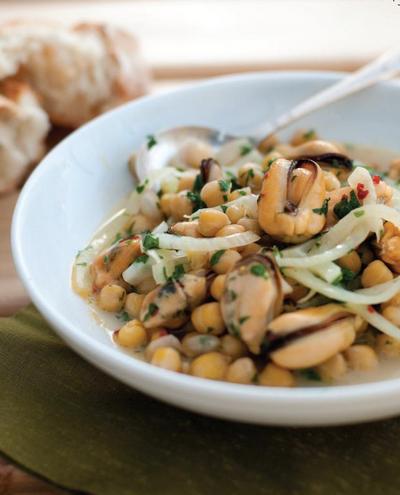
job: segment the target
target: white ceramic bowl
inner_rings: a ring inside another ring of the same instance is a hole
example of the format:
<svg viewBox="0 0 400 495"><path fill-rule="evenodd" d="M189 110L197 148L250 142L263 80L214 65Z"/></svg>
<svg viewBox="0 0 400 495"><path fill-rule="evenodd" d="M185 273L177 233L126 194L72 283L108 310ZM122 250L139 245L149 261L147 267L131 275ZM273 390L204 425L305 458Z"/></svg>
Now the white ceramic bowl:
<svg viewBox="0 0 400 495"><path fill-rule="evenodd" d="M400 412L400 378L361 385L288 389L237 385L200 379L159 369L125 354L111 343L104 330L96 324L85 302L75 295L70 289L70 267L76 252L85 245L95 230L119 199L133 187L127 168L127 157L148 135L164 128L187 124L207 125L233 132L240 132L287 109L295 103L340 78L338 74L315 72L249 74L216 79L162 95L148 97L121 107L96 119L72 134L52 151L30 177L21 194L15 211L12 233L13 252L18 271L33 301L58 334L83 357L106 372L129 385L159 399L194 411L224 418L264 424L295 425L323 425L356 422L386 417ZM298 126L315 128L325 137L395 149L399 146L398 110L400 102L400 84L385 83L318 112L301 122Z"/></svg>

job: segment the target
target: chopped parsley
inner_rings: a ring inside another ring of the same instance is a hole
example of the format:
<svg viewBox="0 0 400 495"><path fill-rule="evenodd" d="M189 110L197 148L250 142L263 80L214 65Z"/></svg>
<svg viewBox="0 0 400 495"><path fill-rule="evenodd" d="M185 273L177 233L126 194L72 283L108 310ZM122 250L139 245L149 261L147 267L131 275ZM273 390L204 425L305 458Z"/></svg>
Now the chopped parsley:
<svg viewBox="0 0 400 495"><path fill-rule="evenodd" d="M348 213L357 208L361 206L360 202L358 200L354 191L352 190L350 193L350 198L348 198L346 194L342 197L341 201L336 204L333 209L335 216L339 219L345 217Z"/></svg>
<svg viewBox="0 0 400 495"><path fill-rule="evenodd" d="M76 263L76 266L87 266L87 263L85 262L79 262L81 263Z"/></svg>
<svg viewBox="0 0 400 495"><path fill-rule="evenodd" d="M237 337L240 337L240 330L234 323L230 323L228 326L228 329L231 334Z"/></svg>
<svg viewBox="0 0 400 495"><path fill-rule="evenodd" d="M249 144L245 144L240 147L240 156L245 156L251 152L252 150L252 146Z"/></svg>
<svg viewBox="0 0 400 495"><path fill-rule="evenodd" d="M364 210L358 210L360 211L356 211L353 213L356 218L357 216L357 218L362 216L366 213L365 212Z"/></svg>
<svg viewBox="0 0 400 495"><path fill-rule="evenodd" d="M328 204L330 200L330 198L328 198L324 200L322 205L321 208L314 208L312 211L317 214L326 216L328 212Z"/></svg>
<svg viewBox="0 0 400 495"><path fill-rule="evenodd" d="M193 193L200 193L204 185L204 183L201 173L197 174L192 188Z"/></svg>
<svg viewBox="0 0 400 495"><path fill-rule="evenodd" d="M219 250L214 253L213 254L210 259L210 265L213 266L217 264L222 256L224 254L225 250Z"/></svg>
<svg viewBox="0 0 400 495"><path fill-rule="evenodd" d="M272 248L272 252L275 258L281 257L281 253L278 247L274 245Z"/></svg>
<svg viewBox="0 0 400 495"><path fill-rule="evenodd" d="M127 322L131 320L131 318L127 312L125 311L119 312L116 316L117 319L123 322Z"/></svg>
<svg viewBox="0 0 400 495"><path fill-rule="evenodd" d="M242 190L237 191L239 192L239 195L244 196L247 194L246 191Z"/></svg>
<svg viewBox="0 0 400 495"><path fill-rule="evenodd" d="M149 258L150 257L146 254L145 254L138 256L134 261L134 263L146 263Z"/></svg>
<svg viewBox="0 0 400 495"><path fill-rule="evenodd" d="M221 192L228 192L230 188L230 181L222 179L218 181L219 187Z"/></svg>
<svg viewBox="0 0 400 495"><path fill-rule="evenodd" d="M145 179L145 181L137 186L136 188L136 192L139 194L141 194L144 190L148 184L149 180L147 179Z"/></svg>
<svg viewBox="0 0 400 495"><path fill-rule="evenodd" d="M303 138L307 140L311 140L316 138L316 133L314 129L311 129L309 130L303 134Z"/></svg>
<svg viewBox="0 0 400 495"><path fill-rule="evenodd" d="M269 278L268 275L266 267L263 264L259 263L258 263L251 266L250 271L253 275L260 277L261 277L267 280Z"/></svg>
<svg viewBox="0 0 400 495"><path fill-rule="evenodd" d="M158 310L159 309L157 305L153 303L150 303L148 307L148 310L145 316L144 317L143 321L147 321L150 317L155 315Z"/></svg>
<svg viewBox="0 0 400 495"><path fill-rule="evenodd" d="M227 213L226 212L228 208L228 207L224 205L220 205L221 209L223 213Z"/></svg>
<svg viewBox="0 0 400 495"><path fill-rule="evenodd" d="M250 317L251 316L242 316L244 317L240 317L239 320L239 324L241 325L247 321Z"/></svg>
<svg viewBox="0 0 400 495"><path fill-rule="evenodd" d="M104 255L103 257L103 261L105 266L108 267L110 263L110 256L108 255Z"/></svg>
<svg viewBox="0 0 400 495"><path fill-rule="evenodd" d="M228 298L229 302L232 302L236 300L237 299L237 295L235 291L231 290L228 290L227 293Z"/></svg>
<svg viewBox="0 0 400 495"><path fill-rule="evenodd" d="M321 377L318 372L314 369L312 368L307 368L309 369L305 369L299 370L299 374L303 377L308 380L317 381L321 381Z"/></svg>
<svg viewBox="0 0 400 495"><path fill-rule="evenodd" d="M193 208L193 212L206 207L206 205L201 198L199 193L190 191L188 191L187 194L188 199L192 202Z"/></svg>
<svg viewBox="0 0 400 495"><path fill-rule="evenodd" d="M356 273L351 270L347 268L342 268L342 281L345 283L347 283L353 280L357 275Z"/></svg>
<svg viewBox="0 0 400 495"><path fill-rule="evenodd" d="M173 280L177 280L181 278L185 273L185 270L183 264L179 264L177 265L176 265L173 273L172 274L170 278Z"/></svg>
<svg viewBox="0 0 400 495"><path fill-rule="evenodd" d="M148 135L147 138L147 147L149 150L154 146L158 143L157 142L154 136L155 135Z"/></svg>
<svg viewBox="0 0 400 495"><path fill-rule="evenodd" d="M157 238L153 235L149 233L147 233L147 235L146 233L142 242L143 246L144 250L157 249L159 248L159 239Z"/></svg>

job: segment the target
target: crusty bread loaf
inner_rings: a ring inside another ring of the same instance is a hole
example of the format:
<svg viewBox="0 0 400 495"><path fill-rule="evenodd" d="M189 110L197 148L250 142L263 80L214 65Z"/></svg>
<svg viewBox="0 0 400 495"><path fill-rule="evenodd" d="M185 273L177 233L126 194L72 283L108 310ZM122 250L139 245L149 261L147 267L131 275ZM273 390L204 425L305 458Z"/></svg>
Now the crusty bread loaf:
<svg viewBox="0 0 400 495"><path fill-rule="evenodd" d="M106 110L146 93L149 79L147 70L139 56L136 40L133 36L115 27L93 24L80 24L71 28L49 23L14 22L0 25L0 80L11 76L29 83L33 89L40 97L44 108L53 124L75 128Z"/></svg>
<svg viewBox="0 0 400 495"><path fill-rule="evenodd" d="M0 24L0 194L16 187L32 164L40 159L44 151L44 141L50 127L49 123L69 128L75 128L101 113L126 101L142 95L147 91L149 80L148 71L139 56L136 40L132 35L114 27L94 24L81 24L71 27L51 23L22 21Z"/></svg>
<svg viewBox="0 0 400 495"><path fill-rule="evenodd" d="M29 166L41 158L45 150L44 141L50 127L48 116L41 106L35 94L26 83L10 80L5 80L0 85L0 194L15 188L25 175Z"/></svg>

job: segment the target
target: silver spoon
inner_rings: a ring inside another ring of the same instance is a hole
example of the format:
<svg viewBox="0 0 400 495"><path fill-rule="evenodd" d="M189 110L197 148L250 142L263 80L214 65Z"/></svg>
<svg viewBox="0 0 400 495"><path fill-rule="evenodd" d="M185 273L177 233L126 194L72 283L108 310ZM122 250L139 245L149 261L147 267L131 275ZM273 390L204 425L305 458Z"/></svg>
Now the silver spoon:
<svg viewBox="0 0 400 495"><path fill-rule="evenodd" d="M373 85L382 80L393 77L400 69L400 50L387 52L355 72L300 103L274 120L263 124L249 132L248 140L255 146L262 148L269 136L310 113L356 92ZM165 130L150 138L148 142L142 145L136 157L136 174L141 182L151 173L164 167L178 152L182 145L190 139L197 140L210 144L215 150L228 142L240 137L224 133L216 129L197 126L183 126Z"/></svg>

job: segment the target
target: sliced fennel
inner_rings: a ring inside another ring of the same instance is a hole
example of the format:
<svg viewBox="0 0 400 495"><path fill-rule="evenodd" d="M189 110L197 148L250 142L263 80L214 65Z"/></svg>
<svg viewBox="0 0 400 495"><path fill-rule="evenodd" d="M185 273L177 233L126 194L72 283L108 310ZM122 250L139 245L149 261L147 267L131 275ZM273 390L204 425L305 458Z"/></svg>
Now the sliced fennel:
<svg viewBox="0 0 400 495"><path fill-rule="evenodd" d="M122 276L125 281L131 285L135 286L139 284L148 278L152 275L152 265L153 263L150 257L146 255L141 255L123 272Z"/></svg>
<svg viewBox="0 0 400 495"><path fill-rule="evenodd" d="M260 236L250 230L242 233L234 234L225 237L205 238L198 238L186 236L180 236L164 233L153 236L158 239L159 248L187 251L214 251L244 246L259 240Z"/></svg>
<svg viewBox="0 0 400 495"><path fill-rule="evenodd" d="M354 291L349 291L341 287L329 284L312 274L309 270L298 268L284 268L284 274L296 280L306 287L335 300L348 303L368 305L380 304L392 298L396 293L400 291L400 276L388 282L366 289L362 289Z"/></svg>
<svg viewBox="0 0 400 495"><path fill-rule="evenodd" d="M379 330L387 335L396 339L396 340L400 340L400 329L384 317L373 308L364 305L350 304L346 304L346 308L353 313L358 315L365 319L369 323L375 328Z"/></svg>

